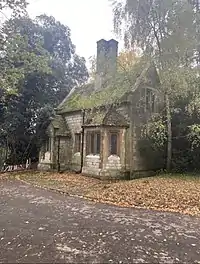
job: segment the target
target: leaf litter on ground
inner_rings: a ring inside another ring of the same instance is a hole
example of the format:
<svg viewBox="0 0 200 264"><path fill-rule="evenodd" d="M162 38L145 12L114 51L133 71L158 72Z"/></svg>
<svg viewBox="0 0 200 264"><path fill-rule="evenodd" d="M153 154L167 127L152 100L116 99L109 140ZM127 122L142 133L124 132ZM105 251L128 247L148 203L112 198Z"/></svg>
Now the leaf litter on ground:
<svg viewBox="0 0 200 264"><path fill-rule="evenodd" d="M53 188L66 193L74 195L79 195L96 202L108 203L128 207L136 207L145 208L163 211L177 212L185 214L196 215L200 215L200 177L189 176L181 175L177 176L169 175L164 175L128 181L104 181L79 174L71 173L34 172L24 172L20 174L20 179L21 179L34 184L49 188Z"/></svg>

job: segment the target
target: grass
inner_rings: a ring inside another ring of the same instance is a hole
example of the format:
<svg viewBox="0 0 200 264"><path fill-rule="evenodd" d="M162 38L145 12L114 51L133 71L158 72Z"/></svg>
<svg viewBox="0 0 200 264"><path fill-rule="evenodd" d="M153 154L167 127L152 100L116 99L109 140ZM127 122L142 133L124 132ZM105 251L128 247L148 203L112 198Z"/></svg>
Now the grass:
<svg viewBox="0 0 200 264"><path fill-rule="evenodd" d="M140 179L129 181L116 181L118 182L103 181L96 179L87 177L77 174L68 173L62 174L54 173L31 172L27 173L15 174L20 176L20 179L27 181L27 182L48 188L52 188L74 195L79 195L94 201L99 202L114 204L127 207L139 207L163 211L177 212L185 214L196 215L200 216L200 175L196 174L188 175L190 174L164 174L153 177Z"/></svg>

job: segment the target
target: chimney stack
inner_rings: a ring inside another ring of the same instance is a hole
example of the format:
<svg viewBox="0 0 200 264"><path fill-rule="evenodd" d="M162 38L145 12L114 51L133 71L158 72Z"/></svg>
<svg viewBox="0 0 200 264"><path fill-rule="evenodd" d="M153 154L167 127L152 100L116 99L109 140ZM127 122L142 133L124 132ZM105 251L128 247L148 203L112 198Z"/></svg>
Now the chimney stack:
<svg viewBox="0 0 200 264"><path fill-rule="evenodd" d="M114 76L115 72L116 74L117 63L118 47L118 43L116 40L112 39L108 41L102 39L97 42L97 56L96 75L96 84L98 87L96 88L100 88L99 85L100 87L104 78L104 81L106 77Z"/></svg>
<svg viewBox="0 0 200 264"><path fill-rule="evenodd" d="M96 70L97 74L102 75L100 74L105 74L106 67L107 61L107 56L108 48L107 41L103 39L102 39L97 42L97 61Z"/></svg>
<svg viewBox="0 0 200 264"><path fill-rule="evenodd" d="M118 48L118 42L116 40L112 39L107 42L108 44L108 57L107 55L108 63L108 72L110 75L114 75L116 72L117 68L117 64Z"/></svg>

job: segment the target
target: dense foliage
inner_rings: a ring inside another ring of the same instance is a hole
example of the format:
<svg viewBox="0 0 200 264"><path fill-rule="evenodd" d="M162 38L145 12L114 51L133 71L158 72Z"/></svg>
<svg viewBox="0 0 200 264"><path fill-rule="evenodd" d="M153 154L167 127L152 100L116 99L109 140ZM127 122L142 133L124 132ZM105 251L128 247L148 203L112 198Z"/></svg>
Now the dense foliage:
<svg viewBox="0 0 200 264"><path fill-rule="evenodd" d="M42 15L33 20L26 16L15 16L4 23L2 28L4 41L0 48L0 52L2 55L0 59L1 74L0 105L0 142L3 147L7 149L7 162L12 163L23 163L28 158L37 159L40 145L45 136L45 131L54 112L53 108L58 105L75 85L82 84L87 80L88 76L84 58L78 56L75 51L75 47L71 40L70 29L53 18L45 15Z"/></svg>
<svg viewBox="0 0 200 264"><path fill-rule="evenodd" d="M200 5L199 1L179 0L128 0L124 1L118 0L113 2L114 25L116 33L124 37L124 42L127 47L140 49L145 58L156 65L160 81L160 88L165 100L165 106L159 118L152 121L151 128L145 136L153 144L155 148L163 148L165 152L166 164L166 169L183 170L191 170L200 169L199 161L200 153L199 142L200 144L200 118L199 114L200 104L200 100L199 64L200 58L199 54L200 24Z"/></svg>

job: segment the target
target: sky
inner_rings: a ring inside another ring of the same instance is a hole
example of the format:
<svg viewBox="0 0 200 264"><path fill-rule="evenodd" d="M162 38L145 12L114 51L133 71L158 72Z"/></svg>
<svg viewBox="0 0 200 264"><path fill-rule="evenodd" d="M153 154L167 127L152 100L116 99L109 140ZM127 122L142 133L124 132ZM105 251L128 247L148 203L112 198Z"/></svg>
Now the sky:
<svg viewBox="0 0 200 264"><path fill-rule="evenodd" d="M76 50L79 55L85 57L88 63L89 57L96 54L96 42L103 38L108 40L112 38L117 39L113 32L113 23L112 8L109 0L30 0L31 2L28 8L29 15L33 18L38 15L43 14L51 15L53 16L62 23L68 26L71 30L71 35L72 41L76 46Z"/></svg>

